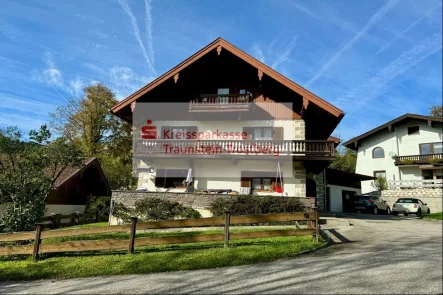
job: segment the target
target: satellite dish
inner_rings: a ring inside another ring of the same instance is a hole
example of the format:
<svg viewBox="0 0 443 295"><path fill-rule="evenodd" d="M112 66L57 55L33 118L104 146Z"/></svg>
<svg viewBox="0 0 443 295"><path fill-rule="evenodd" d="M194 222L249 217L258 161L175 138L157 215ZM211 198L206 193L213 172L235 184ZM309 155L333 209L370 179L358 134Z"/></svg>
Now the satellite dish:
<svg viewBox="0 0 443 295"><path fill-rule="evenodd" d="M387 154L392 158L396 156L396 153L393 151L391 151Z"/></svg>

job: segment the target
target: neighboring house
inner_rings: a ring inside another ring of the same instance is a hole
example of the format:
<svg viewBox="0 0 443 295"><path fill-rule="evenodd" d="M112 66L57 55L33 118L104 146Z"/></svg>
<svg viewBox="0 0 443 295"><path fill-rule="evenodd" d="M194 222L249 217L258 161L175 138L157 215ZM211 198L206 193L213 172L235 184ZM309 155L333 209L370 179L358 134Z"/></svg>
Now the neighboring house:
<svg viewBox="0 0 443 295"><path fill-rule="evenodd" d="M181 63L114 106L111 111L123 120L134 124L138 138L134 140L134 158L138 180L138 189L153 192L179 192L192 191L317 198L317 191L315 177L335 159L334 146L337 138L328 138L344 116L342 111L239 49L223 39L220 37ZM170 136L170 134L180 134L193 133L216 134L217 130L241 135L235 138L225 137L196 139ZM273 152L245 153L241 150L253 145ZM185 156L167 152L164 146L180 148L190 153ZM160 103L171 103L168 112L161 111ZM199 150L200 145L213 148L210 152ZM146 114L145 117L135 120L136 114ZM228 152L231 148L236 150Z"/></svg>
<svg viewBox="0 0 443 295"><path fill-rule="evenodd" d="M344 143L345 147L358 151L356 172L361 174L372 175L376 177L381 176L387 179L390 189L413 187L441 187L443 159L442 140L442 118L431 117L413 114L406 114L373 129ZM375 190L371 181L362 181L362 193L367 193Z"/></svg>
<svg viewBox="0 0 443 295"><path fill-rule="evenodd" d="M76 211L83 214L87 203L88 196L111 196L111 190L97 158L93 157L84 160L82 168L72 167L66 167L63 171L56 179L53 187L50 191L46 199L45 215L48 215L52 213L65 215L77 212ZM6 210L10 203L0 204L0 215Z"/></svg>
<svg viewBox="0 0 443 295"><path fill-rule="evenodd" d="M111 193L109 185L97 158L93 157L85 160L82 168L72 167L67 167L59 176L56 180L46 200L46 205L45 214L47 215L51 213L62 214L69 214L77 212L84 213L85 207L89 196L110 196Z"/></svg>

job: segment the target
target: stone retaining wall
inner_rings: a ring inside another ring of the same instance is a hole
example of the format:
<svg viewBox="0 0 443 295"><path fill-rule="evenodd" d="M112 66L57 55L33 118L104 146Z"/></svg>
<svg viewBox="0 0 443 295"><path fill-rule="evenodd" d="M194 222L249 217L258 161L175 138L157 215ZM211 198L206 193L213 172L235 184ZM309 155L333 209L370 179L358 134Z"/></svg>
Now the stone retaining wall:
<svg viewBox="0 0 443 295"><path fill-rule="evenodd" d="M144 192L122 191L112 191L111 203L112 202L120 203L126 206L134 206L136 201L148 198L158 198L165 199L172 202L177 202L183 205L183 206L192 208L200 212L203 217L208 217L212 216L210 211L211 205L214 201L220 198L231 198L237 195L215 194L205 194L183 193L159 192ZM313 206L315 203L315 198L298 198L307 206ZM114 216L113 218L112 211L109 220L112 225L119 223ZM287 198L285 197L274 197L277 198ZM260 196L252 196L256 198Z"/></svg>
<svg viewBox="0 0 443 295"><path fill-rule="evenodd" d="M392 204L399 198L406 198L408 197L420 199L423 202L428 204L426 205L430 208L431 212L442 212L442 204L443 198L442 200L443 190L440 188L407 188L403 189L393 189L385 190L381 192L381 196L392 208Z"/></svg>

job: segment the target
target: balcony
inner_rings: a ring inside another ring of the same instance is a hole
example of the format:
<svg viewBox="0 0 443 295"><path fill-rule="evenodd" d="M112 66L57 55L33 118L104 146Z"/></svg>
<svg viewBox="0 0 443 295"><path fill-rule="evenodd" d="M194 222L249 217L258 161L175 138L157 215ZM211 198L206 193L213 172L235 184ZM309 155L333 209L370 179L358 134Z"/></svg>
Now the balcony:
<svg viewBox="0 0 443 295"><path fill-rule="evenodd" d="M403 165L416 165L420 164L437 165L442 165L443 163L443 153L437 154L418 155L402 156L397 156L394 158L395 162L394 162L396 166Z"/></svg>
<svg viewBox="0 0 443 295"><path fill-rule="evenodd" d="M295 156L301 159L322 159L331 160L335 159L335 150L333 141L319 140L282 140L278 141L270 140L181 140L157 139L155 140L138 140L134 142L134 153L136 156L155 157L169 157L182 158L186 157L209 158L233 158L274 159L278 156Z"/></svg>
<svg viewBox="0 0 443 295"><path fill-rule="evenodd" d="M189 112L223 112L244 111L248 111L252 102L252 97L248 94L229 94L225 95L213 94L203 94L197 99L191 100L189 104Z"/></svg>

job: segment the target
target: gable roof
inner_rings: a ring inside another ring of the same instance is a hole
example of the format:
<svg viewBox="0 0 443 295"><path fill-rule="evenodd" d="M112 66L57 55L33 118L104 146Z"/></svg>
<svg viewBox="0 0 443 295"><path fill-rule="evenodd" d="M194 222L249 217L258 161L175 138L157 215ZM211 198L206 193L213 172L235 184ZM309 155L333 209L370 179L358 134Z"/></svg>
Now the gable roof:
<svg viewBox="0 0 443 295"><path fill-rule="evenodd" d="M374 135L374 134L387 128L390 126L394 126L404 121L413 119L426 121L430 124L435 122L439 123L443 123L443 118L438 117L434 117L407 113L386 123L375 128L369 131L351 139L343 143L343 146L354 150L358 150L358 141Z"/></svg>
<svg viewBox="0 0 443 295"><path fill-rule="evenodd" d="M54 183L53 188L56 189L68 182L68 181L89 168L90 167L95 165L99 171L103 178L103 180L109 192L110 188L106 178L102 170L99 162L97 158L93 157L90 158L87 158L83 160L83 165L81 168L77 167L66 167L62 172L57 178Z"/></svg>
<svg viewBox="0 0 443 295"><path fill-rule="evenodd" d="M345 114L339 109L316 95L284 76L274 70L233 45L222 38L218 38L182 62L167 72L132 94L125 99L116 104L111 110L114 114L125 107L126 107L148 92L167 80L172 78L182 70L213 50L226 50L256 68L264 74L272 78L305 98L309 101L335 116L336 117L341 117Z"/></svg>

